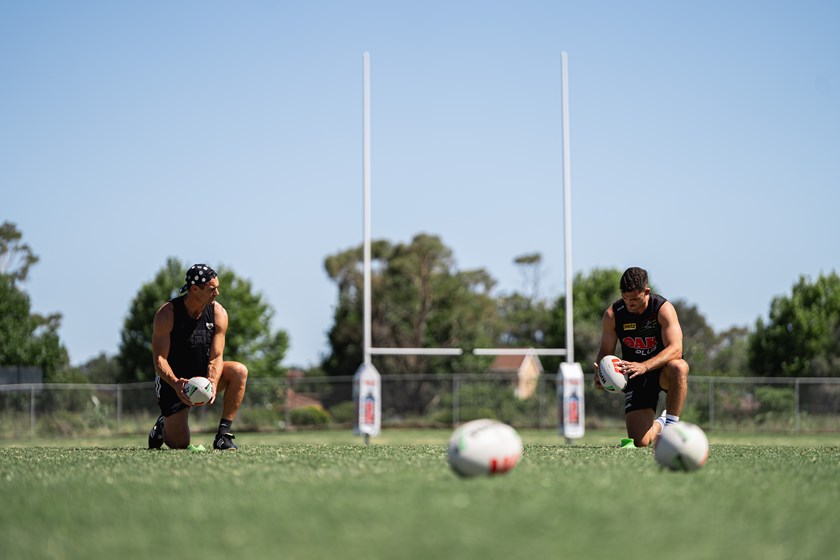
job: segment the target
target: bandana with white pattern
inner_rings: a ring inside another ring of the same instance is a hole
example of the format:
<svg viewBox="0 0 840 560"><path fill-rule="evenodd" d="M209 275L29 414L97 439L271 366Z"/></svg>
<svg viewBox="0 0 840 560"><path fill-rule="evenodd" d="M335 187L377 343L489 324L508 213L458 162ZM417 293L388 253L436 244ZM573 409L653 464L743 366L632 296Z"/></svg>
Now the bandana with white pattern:
<svg viewBox="0 0 840 560"><path fill-rule="evenodd" d="M186 292L192 284L201 286L217 276L217 272L205 264L193 264L187 272L185 278L185 285L180 289L180 293Z"/></svg>

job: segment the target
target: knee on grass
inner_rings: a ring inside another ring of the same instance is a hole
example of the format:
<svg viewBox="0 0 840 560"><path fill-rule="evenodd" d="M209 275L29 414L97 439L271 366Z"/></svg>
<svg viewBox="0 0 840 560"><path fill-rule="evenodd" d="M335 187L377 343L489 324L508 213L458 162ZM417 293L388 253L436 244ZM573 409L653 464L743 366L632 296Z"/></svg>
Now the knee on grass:
<svg viewBox="0 0 840 560"><path fill-rule="evenodd" d="M648 432L640 436L636 435L629 435L633 439L635 447L647 447L652 444L655 438L650 432Z"/></svg>
<svg viewBox="0 0 840 560"><path fill-rule="evenodd" d="M639 448L646 447L648 446L650 442L644 437L642 438L633 438L634 440L634 445Z"/></svg>
<svg viewBox="0 0 840 560"><path fill-rule="evenodd" d="M171 449L185 449L190 445L190 440L185 440L187 441L182 440L172 441L165 440L166 445Z"/></svg>

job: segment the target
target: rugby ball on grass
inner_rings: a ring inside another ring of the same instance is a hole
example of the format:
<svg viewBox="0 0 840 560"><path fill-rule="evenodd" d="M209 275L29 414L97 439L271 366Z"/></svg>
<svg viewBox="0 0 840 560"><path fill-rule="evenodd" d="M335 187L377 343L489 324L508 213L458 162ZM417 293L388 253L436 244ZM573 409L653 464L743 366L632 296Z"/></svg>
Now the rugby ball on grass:
<svg viewBox="0 0 840 560"><path fill-rule="evenodd" d="M450 438L448 450L448 462L453 471L463 477L503 474L513 469L521 457L523 450L523 444L519 435L511 426L495 420L481 419L468 422L456 429Z"/></svg>
<svg viewBox="0 0 840 560"><path fill-rule="evenodd" d="M685 422L678 422L666 426L661 433L656 444L654 453L655 459L660 465L671 470L686 471L694 471L700 468L705 464L708 457L709 447L707 436L699 426Z"/></svg>
<svg viewBox="0 0 840 560"><path fill-rule="evenodd" d="M193 405L202 405L207 403L213 395L213 385L211 381L205 377L197 376L190 379L184 387L183 392Z"/></svg>
<svg viewBox="0 0 840 560"><path fill-rule="evenodd" d="M606 391L611 392L621 392L625 387L627 383L627 379L625 375L620 369L621 360L617 357L613 355L608 355L603 357L599 363L598 372L599 380Z"/></svg>

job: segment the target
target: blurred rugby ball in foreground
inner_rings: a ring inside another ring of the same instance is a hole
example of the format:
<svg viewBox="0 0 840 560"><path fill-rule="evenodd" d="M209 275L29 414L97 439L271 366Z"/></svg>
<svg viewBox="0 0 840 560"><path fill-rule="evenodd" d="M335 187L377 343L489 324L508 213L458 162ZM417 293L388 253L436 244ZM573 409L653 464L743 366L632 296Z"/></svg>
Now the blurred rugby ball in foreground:
<svg viewBox="0 0 840 560"><path fill-rule="evenodd" d="M184 387L184 393L193 405L199 405L206 404L212 396L213 388L212 382L204 377L198 376L190 379Z"/></svg>
<svg viewBox="0 0 840 560"><path fill-rule="evenodd" d="M621 361L619 358L613 355L608 355L603 357L599 363L598 371L599 379L604 389L610 392L619 392L623 390L627 383L626 377L619 368Z"/></svg>
<svg viewBox="0 0 840 560"><path fill-rule="evenodd" d="M709 447L707 436L699 426L685 422L679 422L666 426L660 435L654 452L655 460L661 465L671 470L690 471L697 470L705 464L708 457Z"/></svg>
<svg viewBox="0 0 840 560"><path fill-rule="evenodd" d="M513 469L521 457L523 450L523 444L519 435L511 426L495 420L481 419L468 422L456 429L450 438L448 450L448 463L454 472L465 477L503 474Z"/></svg>

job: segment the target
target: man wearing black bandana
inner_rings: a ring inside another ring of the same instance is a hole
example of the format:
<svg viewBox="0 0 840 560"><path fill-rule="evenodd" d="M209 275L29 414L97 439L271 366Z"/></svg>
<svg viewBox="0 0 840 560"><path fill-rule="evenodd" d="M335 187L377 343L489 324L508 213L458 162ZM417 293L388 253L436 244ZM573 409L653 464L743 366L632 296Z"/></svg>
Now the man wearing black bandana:
<svg viewBox="0 0 840 560"><path fill-rule="evenodd" d="M163 304L155 314L152 347L154 365L156 372L155 384L161 415L149 435L149 448L160 448L165 442L169 448L182 449L190 447L189 410L192 405L182 390L191 377L200 376L208 378L213 383L213 395L208 404L215 402L217 393L224 393L222 416L213 447L220 450L236 449L231 432L231 427L244 396L248 373L246 366L238 362L224 361L223 356L228 319L227 312L221 304L215 301L219 293L219 280L215 271L205 264L194 264L187 272L184 285L179 292L186 293Z"/></svg>

